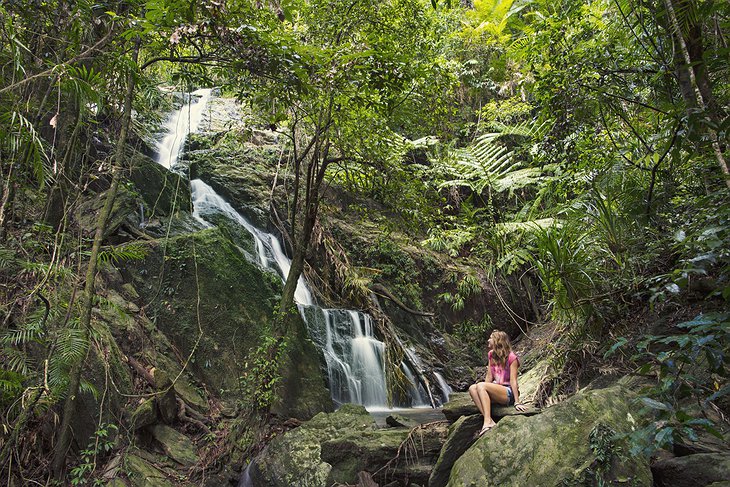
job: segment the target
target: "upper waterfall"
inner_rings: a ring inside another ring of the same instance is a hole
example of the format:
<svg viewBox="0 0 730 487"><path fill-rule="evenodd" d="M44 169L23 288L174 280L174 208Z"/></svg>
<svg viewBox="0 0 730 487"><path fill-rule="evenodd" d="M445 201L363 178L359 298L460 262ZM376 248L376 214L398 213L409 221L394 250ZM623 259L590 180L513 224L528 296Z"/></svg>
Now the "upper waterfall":
<svg viewBox="0 0 730 487"><path fill-rule="evenodd" d="M177 162L178 158L188 134L196 132L203 118L204 111L212 95L212 88L203 88L186 95L186 101L181 109L174 111L168 118L163 127L165 135L157 147L157 162L168 169L173 167Z"/></svg>

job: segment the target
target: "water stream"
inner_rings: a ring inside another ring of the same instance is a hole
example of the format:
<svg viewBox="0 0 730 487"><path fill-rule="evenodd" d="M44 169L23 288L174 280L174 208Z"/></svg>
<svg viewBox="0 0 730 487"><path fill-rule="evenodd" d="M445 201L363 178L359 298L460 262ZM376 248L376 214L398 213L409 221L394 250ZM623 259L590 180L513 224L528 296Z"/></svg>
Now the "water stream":
<svg viewBox="0 0 730 487"><path fill-rule="evenodd" d="M375 337L371 316L356 310L326 309L317 305L304 278L300 276L295 293L295 300L312 338L324 355L332 399L336 404L351 403L360 404L371 410L387 408L386 382L384 368L384 343ZM278 237L254 226L201 179L191 180L191 191L194 211L192 215L206 227L214 226L212 216L222 215L244 228L254 238L256 255L249 257L262 267L274 270L284 280L288 274L291 262L283 250ZM187 135L197 130L210 100L212 89L202 89L193 93L188 102L170 116L165 126L167 133L158 146L158 162L169 169L174 169ZM399 406L426 407L430 404L429 396L406 364L402 363L400 367L412 383L410 393L411 403ZM409 350L412 361L415 354ZM443 390L444 396L448 397L448 391Z"/></svg>

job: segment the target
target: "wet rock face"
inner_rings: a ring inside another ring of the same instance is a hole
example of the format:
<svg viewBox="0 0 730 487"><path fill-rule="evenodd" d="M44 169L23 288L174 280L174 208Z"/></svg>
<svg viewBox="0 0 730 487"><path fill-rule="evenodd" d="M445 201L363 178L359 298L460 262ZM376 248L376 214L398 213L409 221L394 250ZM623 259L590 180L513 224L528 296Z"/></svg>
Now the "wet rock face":
<svg viewBox="0 0 730 487"><path fill-rule="evenodd" d="M130 163L132 169L129 175L130 179L134 184L145 203L145 218L148 219L157 216L168 216L180 211L189 211L191 203L190 186L187 179L165 168L150 158L140 154L136 154Z"/></svg>
<svg viewBox="0 0 730 487"><path fill-rule="evenodd" d="M614 443L610 451L594 452L596 442L591 440L591 435L601 434L612 445L612 432L629 432L633 427L638 413L631 407L630 389L619 384L609 388L580 392L570 399L547 409L537 416L508 416L499 421L498 425L480 438L452 467L448 487L472 486L528 485L557 486L572 482L582 485L598 481L598 475L608 485L618 484L649 487L653 483L648 464L643 458L627 456L628 447ZM599 453L609 459L603 463L598 462Z"/></svg>
<svg viewBox="0 0 730 487"><path fill-rule="evenodd" d="M279 277L248 261L235 243L221 229L210 229L149 243L149 252L144 260L130 263L125 272L139 294L141 303L145 303L145 313L179 352L181 357L190 357L188 370L210 390L219 392L224 396L239 393L239 380L250 352L260 345L260 337L269 332L281 289ZM294 346L296 372L284 378L280 413L306 419L320 411L331 410L331 403L320 368L317 352L309 342ZM191 399L187 402L205 407L204 402ZM188 399L191 391L175 391Z"/></svg>

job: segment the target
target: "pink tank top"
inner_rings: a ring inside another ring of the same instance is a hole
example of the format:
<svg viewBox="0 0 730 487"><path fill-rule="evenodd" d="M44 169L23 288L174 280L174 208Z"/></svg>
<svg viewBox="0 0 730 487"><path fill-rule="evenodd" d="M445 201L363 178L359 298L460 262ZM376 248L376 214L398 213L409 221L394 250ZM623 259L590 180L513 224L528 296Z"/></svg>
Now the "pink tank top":
<svg viewBox="0 0 730 487"><path fill-rule="evenodd" d="M492 360L492 352L491 349L488 353L489 365L492 375L493 382L503 385L510 385L510 366L516 359L519 367L519 358L514 352L510 352L508 358L506 367L495 363Z"/></svg>

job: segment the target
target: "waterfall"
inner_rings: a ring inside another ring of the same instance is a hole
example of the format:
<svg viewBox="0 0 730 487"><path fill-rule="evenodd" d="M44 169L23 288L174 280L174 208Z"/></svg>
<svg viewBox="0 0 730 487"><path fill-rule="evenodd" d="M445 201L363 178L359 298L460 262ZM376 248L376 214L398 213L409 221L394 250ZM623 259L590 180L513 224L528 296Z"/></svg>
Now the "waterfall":
<svg viewBox="0 0 730 487"><path fill-rule="evenodd" d="M325 309L316 304L304 278L300 276L295 293L295 300L312 339L324 354L332 400L337 404L350 403L360 404L370 408L387 408L387 398L384 363L384 343L375 337L371 316L355 310ZM256 256L251 256L253 261L262 267L274 270L285 281L292 262L286 255L277 237L254 226L208 185L200 179L191 180L191 193L193 204L193 216L205 227L213 227L212 218L220 214L241 226L251 234L255 242ZM197 130L211 95L210 88L193 92L201 96L186 104L171 116L166 125L169 132L160 143L158 162L169 169L175 164L186 135ZM400 367L412 382L410 406L424 406L428 404L427 395L417 383L411 370L403 363Z"/></svg>
<svg viewBox="0 0 730 487"><path fill-rule="evenodd" d="M203 116L204 112L212 93L212 89L206 88L197 90L188 95L188 99L181 109L174 111L163 126L164 137L157 146L158 152L157 162L168 169L172 168L177 162L181 150L188 134L195 133L198 129Z"/></svg>
<svg viewBox="0 0 730 487"><path fill-rule="evenodd" d="M443 396L444 402L448 402L450 395L453 391L444 378L442 374L436 371L432 371L437 380L440 389Z"/></svg>

